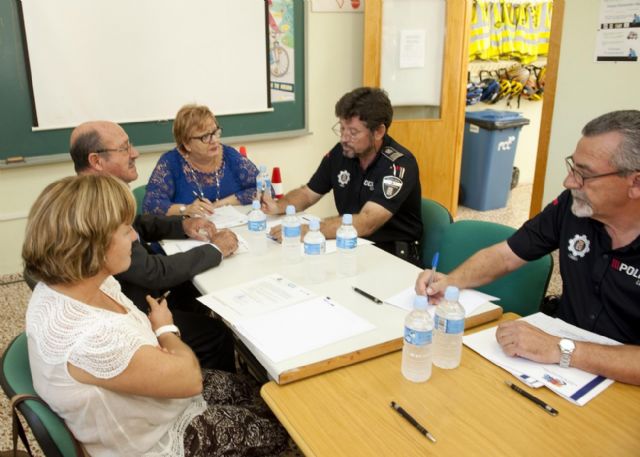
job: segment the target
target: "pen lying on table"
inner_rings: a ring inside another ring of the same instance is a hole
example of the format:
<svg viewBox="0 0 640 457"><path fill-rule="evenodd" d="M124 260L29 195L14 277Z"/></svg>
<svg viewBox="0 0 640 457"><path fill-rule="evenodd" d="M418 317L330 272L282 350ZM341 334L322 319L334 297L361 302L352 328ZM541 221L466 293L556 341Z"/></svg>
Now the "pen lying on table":
<svg viewBox="0 0 640 457"><path fill-rule="evenodd" d="M434 443L436 442L435 437L428 432L426 428L425 428L405 410L401 406L397 405L394 401L391 401L390 406L395 410L405 419L412 425L422 434Z"/></svg>
<svg viewBox="0 0 640 457"><path fill-rule="evenodd" d="M374 302L375 303L380 305L384 303L383 301L376 297L352 285L352 289L357 293Z"/></svg>
<svg viewBox="0 0 640 457"><path fill-rule="evenodd" d="M527 392L516 385L508 381L505 381L505 384L509 386L513 390L531 401L543 409L551 415L554 416L558 415L558 411L540 399Z"/></svg>

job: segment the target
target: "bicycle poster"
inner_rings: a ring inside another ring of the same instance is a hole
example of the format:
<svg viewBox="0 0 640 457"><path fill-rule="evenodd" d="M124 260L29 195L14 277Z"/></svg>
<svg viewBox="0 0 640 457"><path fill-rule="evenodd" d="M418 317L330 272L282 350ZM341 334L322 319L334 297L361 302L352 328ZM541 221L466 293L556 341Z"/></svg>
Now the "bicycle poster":
<svg viewBox="0 0 640 457"><path fill-rule="evenodd" d="M295 53L294 30L294 9L293 0L269 0L269 57L271 84L271 102L295 101Z"/></svg>

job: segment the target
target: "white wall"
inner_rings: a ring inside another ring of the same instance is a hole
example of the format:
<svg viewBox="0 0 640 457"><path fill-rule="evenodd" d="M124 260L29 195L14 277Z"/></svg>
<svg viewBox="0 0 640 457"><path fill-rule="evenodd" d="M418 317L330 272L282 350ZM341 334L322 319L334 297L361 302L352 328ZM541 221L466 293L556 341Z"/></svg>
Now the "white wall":
<svg viewBox="0 0 640 457"><path fill-rule="evenodd" d="M638 109L640 105L640 93L637 89L640 73L640 64L623 62L594 62L597 24L600 4L600 0L566 0L558 77L543 200L543 207L563 190L562 182L566 176L566 171L563 161L564 157L573 153L582 128L589 120L607 112L620 109Z"/></svg>
<svg viewBox="0 0 640 457"><path fill-rule="evenodd" d="M334 105L338 98L346 92L362 84L363 13L311 13L307 3L307 58L308 108L310 135L297 138L250 143L243 143L247 148L248 155L255 163L281 167L285 191L306 183L322 157L337 141L331 129L336 120L333 113ZM52 181L74 173L70 162L9 170L0 169L0 233L0 274L22 272L20 253L28 209L42 189ZM162 151L142 155L137 162L139 178L132 186L145 184ZM311 210L320 217L336 213L332 196L328 194Z"/></svg>

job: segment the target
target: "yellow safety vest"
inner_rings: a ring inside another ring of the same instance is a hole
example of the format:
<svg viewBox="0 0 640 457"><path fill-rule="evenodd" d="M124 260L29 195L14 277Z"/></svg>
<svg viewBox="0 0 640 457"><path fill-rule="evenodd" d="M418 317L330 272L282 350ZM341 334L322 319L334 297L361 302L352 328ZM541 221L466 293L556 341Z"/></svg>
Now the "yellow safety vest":
<svg viewBox="0 0 640 457"><path fill-rule="evenodd" d="M470 33L469 56L470 60L479 59L484 60L489 59L490 37L489 5L487 1L481 0L475 0L472 7L472 12Z"/></svg>

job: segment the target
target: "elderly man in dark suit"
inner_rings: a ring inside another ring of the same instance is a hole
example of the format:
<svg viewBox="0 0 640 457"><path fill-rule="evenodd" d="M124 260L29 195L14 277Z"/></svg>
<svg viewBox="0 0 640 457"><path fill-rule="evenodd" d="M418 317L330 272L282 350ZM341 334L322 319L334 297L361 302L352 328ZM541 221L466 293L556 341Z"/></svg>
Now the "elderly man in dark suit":
<svg viewBox="0 0 640 457"><path fill-rule="evenodd" d="M195 352L203 368L211 368L235 371L233 335L223 322L203 314L202 306L194 299L198 294L190 281L193 276L220 264L223 258L233 254L237 248L237 237L229 230L216 230L215 225L205 219L174 216L162 216L142 215L136 217L133 225L139 236L139 241L132 245L132 263L128 270L115 276L121 284L123 292L143 311L147 311L146 295L158 296L166 290L170 290L169 303L183 339ZM118 124L104 121L95 121L82 124L71 133L70 152L77 173L108 173L130 183L138 177L135 161L139 155L125 131ZM155 253L148 243L166 239L179 239L188 237L212 242L183 253L166 255Z"/></svg>

